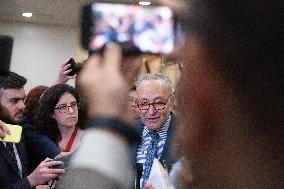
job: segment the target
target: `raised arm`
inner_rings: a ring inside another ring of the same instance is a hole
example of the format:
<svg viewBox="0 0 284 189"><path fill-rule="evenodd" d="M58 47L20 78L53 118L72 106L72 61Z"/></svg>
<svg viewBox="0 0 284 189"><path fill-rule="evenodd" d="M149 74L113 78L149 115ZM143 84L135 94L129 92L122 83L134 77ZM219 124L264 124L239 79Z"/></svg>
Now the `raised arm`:
<svg viewBox="0 0 284 189"><path fill-rule="evenodd" d="M79 188L83 185L85 189L96 187L97 188L130 188L132 183L132 169L130 165L129 144L137 139L134 129L126 124L122 120L124 117L124 111L127 107L127 103L129 87L128 82L130 78L126 79L121 72L121 67L122 57L121 51L119 47L115 45L110 45L105 50L104 55L98 55L89 59L85 64L78 76L78 83L79 89L88 106L88 111L89 121L87 125L89 127L81 141L80 147L72 160L73 169L67 172L63 179L59 184L59 188ZM134 61L128 71L134 73L138 70L139 63Z"/></svg>
<svg viewBox="0 0 284 189"><path fill-rule="evenodd" d="M73 79L77 76L69 76L68 73L69 73L73 70L69 69L71 65L66 63L69 61L67 59L61 66L59 70L58 74L55 81L51 84L53 85L60 84L64 84L70 80L71 79Z"/></svg>

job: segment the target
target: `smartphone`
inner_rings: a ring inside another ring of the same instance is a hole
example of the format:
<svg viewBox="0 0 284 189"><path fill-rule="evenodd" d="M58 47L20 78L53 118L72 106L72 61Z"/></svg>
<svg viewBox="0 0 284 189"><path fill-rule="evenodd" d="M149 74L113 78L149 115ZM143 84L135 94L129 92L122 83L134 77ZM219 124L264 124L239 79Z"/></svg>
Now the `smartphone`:
<svg viewBox="0 0 284 189"><path fill-rule="evenodd" d="M53 160L56 161L62 161L63 163L62 165L58 165L51 167L54 169L66 169L70 168L70 161L72 157L72 154L70 154L70 155L62 157L55 159Z"/></svg>
<svg viewBox="0 0 284 189"><path fill-rule="evenodd" d="M144 6L137 4L104 3L93 3L84 7L83 6L81 20L81 42L83 47L93 53L100 51L109 43L117 43L121 46L123 53L138 53L161 54L166 54L170 53L174 50L175 42L175 37L178 30L176 19L171 9L165 6Z"/></svg>
<svg viewBox="0 0 284 189"><path fill-rule="evenodd" d="M73 70L66 75L73 76L77 73L77 66L75 60L72 58L70 58L67 63L68 64L72 65L68 68L70 69Z"/></svg>
<svg viewBox="0 0 284 189"><path fill-rule="evenodd" d="M7 142L19 143L21 139L22 133L22 127L18 125L5 124L9 129L11 133L11 135L5 135L7 136L3 139L0 138L0 141Z"/></svg>

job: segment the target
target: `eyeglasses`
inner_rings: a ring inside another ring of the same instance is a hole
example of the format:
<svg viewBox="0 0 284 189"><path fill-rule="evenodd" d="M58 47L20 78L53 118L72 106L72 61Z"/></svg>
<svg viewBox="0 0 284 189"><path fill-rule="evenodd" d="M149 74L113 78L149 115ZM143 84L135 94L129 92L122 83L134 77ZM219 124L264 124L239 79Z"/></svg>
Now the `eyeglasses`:
<svg viewBox="0 0 284 189"><path fill-rule="evenodd" d="M150 101L148 100L137 101L137 105L140 110L148 110L150 108L150 104L151 106L152 104L156 111L157 110L163 110L166 106L168 99L173 95L170 95L166 100L165 102L164 102L159 99L156 100L152 103L148 102Z"/></svg>
<svg viewBox="0 0 284 189"><path fill-rule="evenodd" d="M64 104L62 105L58 105L60 106L53 108L56 109L60 112L58 113L67 113L69 110L69 108L72 108L72 110L77 110L78 109L78 105L76 101L73 102L69 105Z"/></svg>

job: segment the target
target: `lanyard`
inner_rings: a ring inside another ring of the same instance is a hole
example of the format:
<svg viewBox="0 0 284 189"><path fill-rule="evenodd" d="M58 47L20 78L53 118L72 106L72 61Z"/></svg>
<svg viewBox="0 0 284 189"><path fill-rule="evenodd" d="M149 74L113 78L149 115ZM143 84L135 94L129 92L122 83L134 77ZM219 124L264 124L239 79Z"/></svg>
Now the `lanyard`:
<svg viewBox="0 0 284 189"><path fill-rule="evenodd" d="M70 152L71 148L76 137L78 131L78 127L76 127L73 132L70 138L64 151L65 152Z"/></svg>

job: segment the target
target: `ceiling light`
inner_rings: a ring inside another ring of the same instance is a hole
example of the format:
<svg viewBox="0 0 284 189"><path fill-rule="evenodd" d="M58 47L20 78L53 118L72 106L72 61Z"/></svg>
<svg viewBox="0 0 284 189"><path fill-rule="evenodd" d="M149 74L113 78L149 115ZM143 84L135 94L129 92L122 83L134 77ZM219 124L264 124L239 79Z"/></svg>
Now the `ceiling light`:
<svg viewBox="0 0 284 189"><path fill-rule="evenodd" d="M32 13L28 12L26 12L21 14L23 15L21 16L26 17L32 17Z"/></svg>
<svg viewBox="0 0 284 189"><path fill-rule="evenodd" d="M142 5L146 6L151 4L151 2L147 1L140 1L139 4Z"/></svg>

